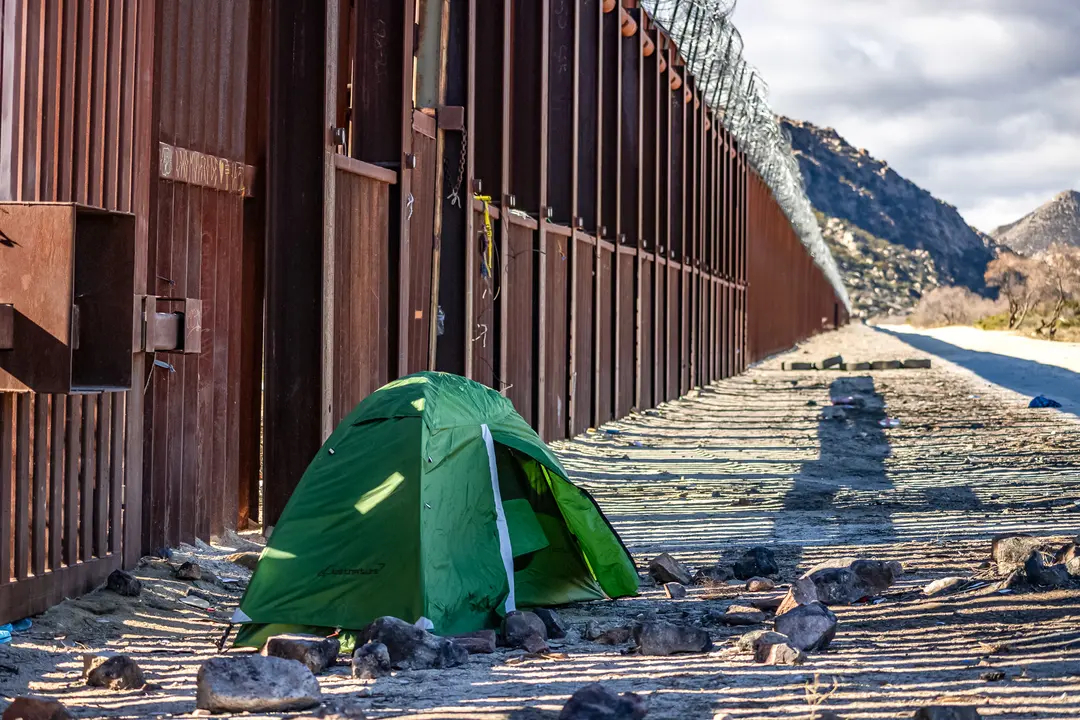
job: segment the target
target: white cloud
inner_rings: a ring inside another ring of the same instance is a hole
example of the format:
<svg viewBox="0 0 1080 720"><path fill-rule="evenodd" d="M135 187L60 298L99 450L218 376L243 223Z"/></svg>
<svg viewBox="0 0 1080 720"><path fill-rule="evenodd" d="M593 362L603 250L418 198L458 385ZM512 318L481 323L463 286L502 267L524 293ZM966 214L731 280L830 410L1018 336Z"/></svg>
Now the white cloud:
<svg viewBox="0 0 1080 720"><path fill-rule="evenodd" d="M1066 188L1080 189L1080 42L1080 2L1073 0L741 0L734 19L746 42L745 56L760 69L770 87L771 104L778 113L832 127L858 147L862 147L938 197L958 207L968 222L987 231L1022 216Z"/></svg>

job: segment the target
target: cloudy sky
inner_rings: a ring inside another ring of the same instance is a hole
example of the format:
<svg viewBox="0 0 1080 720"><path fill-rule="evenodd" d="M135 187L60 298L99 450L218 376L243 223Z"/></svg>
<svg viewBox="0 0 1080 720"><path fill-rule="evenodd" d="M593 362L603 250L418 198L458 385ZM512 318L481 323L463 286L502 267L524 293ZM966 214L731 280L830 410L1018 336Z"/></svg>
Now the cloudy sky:
<svg viewBox="0 0 1080 720"><path fill-rule="evenodd" d="M734 19L746 43L745 56L760 69L770 87L770 102L776 112L834 128L852 144L889 163L898 172L959 209L969 223L985 231L1019 218L1066 188L1080 190L1080 0L739 0Z"/></svg>

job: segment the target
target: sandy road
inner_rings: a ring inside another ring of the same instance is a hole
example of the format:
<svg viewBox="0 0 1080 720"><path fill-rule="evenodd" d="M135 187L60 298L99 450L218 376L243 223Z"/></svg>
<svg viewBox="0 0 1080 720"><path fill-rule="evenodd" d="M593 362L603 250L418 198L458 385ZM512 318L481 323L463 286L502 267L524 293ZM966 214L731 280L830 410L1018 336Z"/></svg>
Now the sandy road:
<svg viewBox="0 0 1080 720"><path fill-rule="evenodd" d="M1080 422L1069 412L1027 409L1024 395L986 382L961 366L936 359L934 369L856 373L781 371L782 359L816 359L840 352L849 360L928 356L897 338L859 325L815 339L798 350L687 398L612 425L620 434L593 433L555 447L574 478L594 494L640 563L665 550L695 568L730 560L752 544L775 547L786 581L821 559L851 556L901 561L908 573L881 605L838 608L841 625L832 648L799 667L762 667L730 654L730 639L746 630L709 625L718 649L711 654L649 659L581 640L577 631L588 619L623 623L650 617L699 624L707 611L724 611L738 592L694 587L685 601L667 601L656 588L645 587L640 598L576 606L560 611L576 630L558 649L563 657L521 659L516 652L473 657L467 666L443 671L402 672L368 686L341 671L322 678L325 694L353 698L372 717L554 719L568 694L589 681L649 696L651 718L808 718L807 685L816 678L830 695L822 704L849 718L908 718L920 704L944 701L978 705L983 717L1060 718L1080 716L1080 590L1004 596L986 588L931 601L916 591L932 578L973 574L988 557L989 537L1010 530L1063 537L1080 534ZM0 648L0 695L31 691L58 696L81 716L183 716L194 709L194 677L239 590L213 589L223 609L211 618L176 602L185 589L157 563L140 569L149 582L141 600L127 601L98 593L47 612L15 648ZM78 680L80 646L124 650L141 663L160 691L115 694L81 688ZM866 415L840 422L820 420L821 409L832 396L857 393L873 401ZM979 676L990 668L1004 671L1006 680L990 683ZM901 420L899 428L883 430L875 421L887 415ZM244 572L216 564L218 575L244 577ZM198 557L209 564L215 553L204 549Z"/></svg>

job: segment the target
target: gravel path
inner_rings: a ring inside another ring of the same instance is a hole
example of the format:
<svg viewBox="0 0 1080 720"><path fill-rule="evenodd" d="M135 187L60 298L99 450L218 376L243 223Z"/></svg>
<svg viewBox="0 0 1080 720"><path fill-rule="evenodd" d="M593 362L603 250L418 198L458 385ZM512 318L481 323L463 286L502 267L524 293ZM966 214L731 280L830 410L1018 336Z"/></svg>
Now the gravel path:
<svg viewBox="0 0 1080 720"><path fill-rule="evenodd" d="M817 360L840 352L849 360L932 356L884 332L857 325L812 340L805 346L686 398L611 425L619 434L591 433L555 446L574 479L593 493L641 565L664 550L694 568L729 562L749 546L763 544L776 549L784 581L823 559L851 556L901 561L907 574L880 604L836 608L841 624L829 653L811 655L803 667L763 667L731 652L731 640L746 630L708 625L718 650L701 656L643 657L581 640L578 630L589 619L621 624L648 617L699 624L707 611L722 612L742 593L735 587L694 585L685 601L666 600L657 587L644 587L640 598L587 604L559 610L576 630L548 658L524 658L519 651L473 657L464 668L400 673L369 686L338 671L321 679L326 694L354 699L373 718L555 720L568 694L592 680L649 697L651 720L661 718L810 718L809 698L847 718L910 718L917 706L939 702L977 705L984 718L1066 718L1080 715L1080 589L1004 595L989 586L931 600L918 592L930 579L978 574L989 555L989 539L997 533L1020 531L1066 539L1080 532L1080 488L1077 481L1080 420L1067 412L1028 409L1024 395L984 381L960 365L935 358L932 370L785 372L781 360ZM12 647L0 647L0 696L30 691L60 697L78 716L183 716L193 711L197 665L208 657L243 583L203 588L220 609L210 615L178 603L186 589L156 560L138 571L148 585L141 599L129 600L99 592L54 608ZM162 688L144 693L109 693L80 687L82 649L114 649L130 653ZM831 398L854 393L869 400L868 409L841 421L820 418ZM203 547L188 554L208 564L226 551ZM218 562L217 575L246 580L246 572ZM900 427L883 430L877 420L897 417ZM980 676L999 669L1006 679L991 683Z"/></svg>

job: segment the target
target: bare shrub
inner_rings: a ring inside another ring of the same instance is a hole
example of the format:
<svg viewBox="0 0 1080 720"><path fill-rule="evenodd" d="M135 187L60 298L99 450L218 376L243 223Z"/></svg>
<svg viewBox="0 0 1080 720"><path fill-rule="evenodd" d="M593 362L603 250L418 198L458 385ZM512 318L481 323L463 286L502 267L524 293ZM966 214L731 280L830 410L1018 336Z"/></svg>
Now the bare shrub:
<svg viewBox="0 0 1080 720"><path fill-rule="evenodd" d="M1007 329L1019 328L1026 316L1039 299L1039 284L1036 280L1040 270L1038 261L1006 251L1002 253L988 264L984 277L988 286L999 288L1001 296L1008 305L1008 314Z"/></svg>
<svg viewBox="0 0 1080 720"><path fill-rule="evenodd" d="M923 296L909 318L909 322L916 327L937 327L953 325L970 325L983 318L999 312L1006 303L1002 301L996 302L981 296L963 287L940 287L932 290Z"/></svg>

